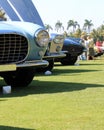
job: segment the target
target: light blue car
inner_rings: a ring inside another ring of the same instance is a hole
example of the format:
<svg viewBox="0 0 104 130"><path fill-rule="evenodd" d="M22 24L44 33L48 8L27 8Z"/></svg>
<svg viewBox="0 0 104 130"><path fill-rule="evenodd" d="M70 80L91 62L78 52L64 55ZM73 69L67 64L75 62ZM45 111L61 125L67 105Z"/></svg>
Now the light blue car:
<svg viewBox="0 0 104 130"><path fill-rule="evenodd" d="M43 59L44 56L49 42L49 35L48 33L42 25L42 23L40 20L38 25L38 20L37 19L36 24L31 22L27 22L16 20L18 21L0 21L0 76L2 76L7 84L12 86L16 86L21 87L29 85L33 79L33 78L35 74L35 69L39 67L44 67L48 65L49 64L48 61L44 60ZM2 5L8 7L6 3L9 1L5 0L0 0L0 4L2 8Z"/></svg>
<svg viewBox="0 0 104 130"><path fill-rule="evenodd" d="M45 28L44 24L40 17L38 12L32 0L0 0L0 5L4 10L11 21L20 21L22 23L23 21L33 23L38 26L39 25L44 28ZM64 36L60 34L55 34L53 37L50 33L50 38L49 43L47 47L46 51L43 57L43 59L48 61L48 63L49 63L47 67L43 67L45 66L39 68L38 66L37 71L40 70L45 71L49 70L51 71L53 69L54 65L54 59L59 58L65 57L67 55L63 52L65 51L62 51L62 47L64 42ZM28 26L24 27L29 29L29 27ZM31 27L32 29L32 26Z"/></svg>

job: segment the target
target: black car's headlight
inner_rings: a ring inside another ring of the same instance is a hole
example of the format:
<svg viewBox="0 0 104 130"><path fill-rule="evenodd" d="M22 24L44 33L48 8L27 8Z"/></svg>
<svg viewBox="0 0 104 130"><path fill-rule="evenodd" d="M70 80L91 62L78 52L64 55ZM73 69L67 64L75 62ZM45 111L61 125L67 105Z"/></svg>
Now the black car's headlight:
<svg viewBox="0 0 104 130"><path fill-rule="evenodd" d="M62 35L56 35L54 39L53 38L54 43L59 44L59 43L63 43L64 41L64 36Z"/></svg>
<svg viewBox="0 0 104 130"><path fill-rule="evenodd" d="M36 41L38 45L38 46L43 47L47 46L49 42L49 35L47 31L43 30L40 30L36 33L35 38L36 36Z"/></svg>

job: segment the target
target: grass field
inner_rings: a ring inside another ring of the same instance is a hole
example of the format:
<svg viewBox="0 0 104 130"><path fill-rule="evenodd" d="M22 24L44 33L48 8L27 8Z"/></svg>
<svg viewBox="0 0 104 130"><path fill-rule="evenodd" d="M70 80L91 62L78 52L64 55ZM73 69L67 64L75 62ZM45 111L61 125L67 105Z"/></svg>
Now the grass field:
<svg viewBox="0 0 104 130"><path fill-rule="evenodd" d="M79 66L61 66L61 64L56 63L53 71L51 76L46 76L43 74L36 74L32 83L28 87L24 88L18 88L12 89L11 94L2 94L2 90L0 93L0 130L104 130L104 74L104 58L100 58L93 61L79 61ZM5 86L5 84L1 77L0 82L0 87Z"/></svg>

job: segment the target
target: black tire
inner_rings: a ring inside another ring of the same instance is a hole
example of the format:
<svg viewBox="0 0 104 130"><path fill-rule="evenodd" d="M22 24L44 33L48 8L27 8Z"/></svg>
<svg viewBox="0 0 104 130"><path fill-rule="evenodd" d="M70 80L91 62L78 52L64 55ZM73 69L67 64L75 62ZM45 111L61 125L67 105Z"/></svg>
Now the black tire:
<svg viewBox="0 0 104 130"><path fill-rule="evenodd" d="M96 57L103 55L104 53L100 52L102 53L98 53L93 56Z"/></svg>
<svg viewBox="0 0 104 130"><path fill-rule="evenodd" d="M33 79L35 71L34 73L34 70L29 68L30 69L24 68L26 69L20 69L15 72L16 73L11 72L7 74L6 73L4 77L3 77L5 81L7 84L12 86L13 87L24 87L29 85Z"/></svg>
<svg viewBox="0 0 104 130"><path fill-rule="evenodd" d="M50 64L46 67L41 68L43 67L40 68L37 68L36 71L39 72L52 71L54 66L54 59L47 59L47 60L49 63Z"/></svg>
<svg viewBox="0 0 104 130"><path fill-rule="evenodd" d="M54 66L54 59L49 59L51 60L46 60L50 63L49 64L48 66L44 68L44 72L50 70L48 71L52 71Z"/></svg>
<svg viewBox="0 0 104 130"><path fill-rule="evenodd" d="M72 56L69 54L67 54L66 57L62 58L60 61L62 65L74 65L77 60L78 56Z"/></svg>

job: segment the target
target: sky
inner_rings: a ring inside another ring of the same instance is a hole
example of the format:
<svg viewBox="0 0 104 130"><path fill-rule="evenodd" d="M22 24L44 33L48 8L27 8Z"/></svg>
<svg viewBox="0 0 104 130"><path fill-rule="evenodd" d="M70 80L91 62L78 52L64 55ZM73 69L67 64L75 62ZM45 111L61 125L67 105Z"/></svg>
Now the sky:
<svg viewBox="0 0 104 130"><path fill-rule="evenodd" d="M48 24L53 28L55 28L55 23L59 20L65 28L67 27L67 23L69 20L73 20L78 22L81 27L83 26L85 19L90 20L92 20L93 25L94 24L93 28L96 28L103 24L104 24L104 0L33 0L34 3L44 23L44 24Z"/></svg>

